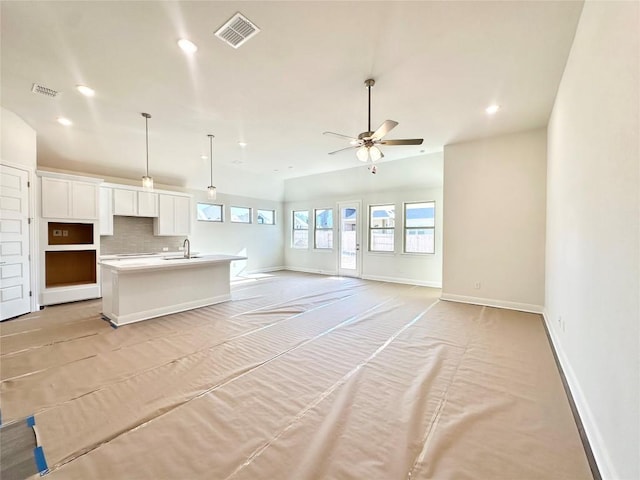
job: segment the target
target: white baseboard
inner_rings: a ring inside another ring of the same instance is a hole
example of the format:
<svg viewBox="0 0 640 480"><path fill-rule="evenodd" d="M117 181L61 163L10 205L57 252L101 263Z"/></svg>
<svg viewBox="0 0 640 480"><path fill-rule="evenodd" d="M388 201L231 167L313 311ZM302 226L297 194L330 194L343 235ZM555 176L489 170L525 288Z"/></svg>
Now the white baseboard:
<svg viewBox="0 0 640 480"><path fill-rule="evenodd" d="M615 468L608 454L607 448L578 380L562 347L554 327L548 317L546 311L543 311L543 317L554 348L568 385L590 446L602 479L617 479L621 478L616 472Z"/></svg>
<svg viewBox="0 0 640 480"><path fill-rule="evenodd" d="M397 283L429 287L436 288L441 288L442 286L441 282L423 281L413 279L392 277L381 276L371 275L363 275L362 278L368 280L380 281L393 283Z"/></svg>
<svg viewBox="0 0 640 480"><path fill-rule="evenodd" d="M543 313L544 308L540 305L529 304L492 299L460 295L443 293L440 298L443 300L486 306L501 308L539 314Z"/></svg>
<svg viewBox="0 0 640 480"><path fill-rule="evenodd" d="M288 266L283 268L285 269L285 270L305 273L318 274L329 275L334 276L338 274L336 271L328 271L316 269L312 269L301 267L294 267Z"/></svg>
<svg viewBox="0 0 640 480"><path fill-rule="evenodd" d="M277 271L286 270L286 267L282 266L278 266L274 267L270 267L255 269L248 271L246 271L243 275L247 274L248 275L264 273L267 273Z"/></svg>

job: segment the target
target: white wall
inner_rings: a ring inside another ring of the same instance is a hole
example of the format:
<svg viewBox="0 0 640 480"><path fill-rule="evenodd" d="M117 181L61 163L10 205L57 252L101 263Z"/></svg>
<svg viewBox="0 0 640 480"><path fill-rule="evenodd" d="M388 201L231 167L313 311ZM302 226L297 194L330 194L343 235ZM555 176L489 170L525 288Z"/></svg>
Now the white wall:
<svg viewBox="0 0 640 480"><path fill-rule="evenodd" d="M0 160L5 163L28 167L32 169L36 169L36 132L23 120L14 113L4 108L0 108L1 152Z"/></svg>
<svg viewBox="0 0 640 480"><path fill-rule="evenodd" d="M286 180L285 185L285 196L284 213L286 217L284 238L285 248L285 264L289 269L330 274L336 274L338 270L338 202L361 200L361 228L362 274L364 278L440 287L442 282L442 154L438 153L402 160L378 164L378 174L372 175L364 165L354 168L318 175ZM414 255L402 253L402 221L397 220L395 231L395 253L371 253L367 251L368 225L368 205L395 203L396 219L402 218L403 202L436 201L436 235L435 254ZM306 250L291 249L292 210L308 210L312 216L314 208L334 208L334 249L330 251L313 249L313 230L309 232L310 248Z"/></svg>
<svg viewBox="0 0 640 480"><path fill-rule="evenodd" d="M443 298L461 301L541 312L544 304L546 142L546 133L544 129L530 131L446 146L444 150L444 235Z"/></svg>
<svg viewBox="0 0 640 480"><path fill-rule="evenodd" d="M603 477L611 479L640 479L640 439L639 346L640 302L639 105L640 10L638 2L598 2L586 1L561 83L548 128L548 191L546 285L546 318Z"/></svg>
<svg viewBox="0 0 640 480"><path fill-rule="evenodd" d="M236 195L218 194L216 200L209 200L204 191L188 190L194 197L194 205L192 221L193 228L190 237L192 251L212 253L219 253L248 256L248 261L232 262L232 274L264 272L280 269L284 267L283 246L283 217L282 202ZM206 203L224 204L224 223L200 221L196 219L195 205L198 201ZM229 206L247 207L252 208L252 224L230 223ZM276 214L276 225L256 224L256 209L275 210Z"/></svg>

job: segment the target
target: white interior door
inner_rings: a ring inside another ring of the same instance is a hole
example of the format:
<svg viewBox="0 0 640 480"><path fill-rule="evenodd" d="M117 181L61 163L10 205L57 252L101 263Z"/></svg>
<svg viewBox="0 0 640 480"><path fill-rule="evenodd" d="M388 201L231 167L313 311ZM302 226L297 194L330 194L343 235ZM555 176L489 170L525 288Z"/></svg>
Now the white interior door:
<svg viewBox="0 0 640 480"><path fill-rule="evenodd" d="M341 202L338 204L339 212L339 275L361 277L361 258L360 239L361 235L360 224L360 202Z"/></svg>
<svg viewBox="0 0 640 480"><path fill-rule="evenodd" d="M29 208L28 201L28 175L26 171L0 164L0 321L30 312L29 236L28 217Z"/></svg>

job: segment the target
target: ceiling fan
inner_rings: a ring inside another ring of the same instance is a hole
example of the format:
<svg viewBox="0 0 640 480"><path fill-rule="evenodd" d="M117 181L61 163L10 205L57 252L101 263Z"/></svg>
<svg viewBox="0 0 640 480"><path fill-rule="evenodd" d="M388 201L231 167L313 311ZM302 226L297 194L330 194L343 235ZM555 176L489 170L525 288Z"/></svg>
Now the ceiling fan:
<svg viewBox="0 0 640 480"><path fill-rule="evenodd" d="M383 153L377 145L421 145L424 139L405 139L383 140L383 137L387 135L390 131L398 125L398 122L391 120L387 120L374 131L371 130L371 89L375 84L375 79L367 79L365 82L368 92L368 126L367 131L360 133L357 138L332 132L323 132L323 134L341 138L345 138L350 140L351 145L329 153L331 155L350 149L357 149L356 155L359 160L365 162L369 161L374 162L384 157ZM371 171L375 174L375 166L371 166Z"/></svg>

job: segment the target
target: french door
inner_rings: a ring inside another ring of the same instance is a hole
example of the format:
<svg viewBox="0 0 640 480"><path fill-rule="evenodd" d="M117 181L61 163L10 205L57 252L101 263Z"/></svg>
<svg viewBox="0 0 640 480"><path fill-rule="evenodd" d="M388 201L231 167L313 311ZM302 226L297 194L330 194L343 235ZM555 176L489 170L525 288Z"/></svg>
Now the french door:
<svg viewBox="0 0 640 480"><path fill-rule="evenodd" d="M339 216L339 247L338 270L340 275L359 277L361 276L361 251L360 247L361 241L360 214L361 204L358 200L351 202L338 202Z"/></svg>

